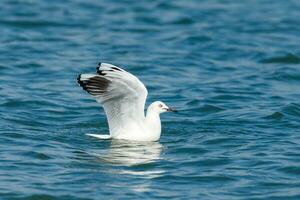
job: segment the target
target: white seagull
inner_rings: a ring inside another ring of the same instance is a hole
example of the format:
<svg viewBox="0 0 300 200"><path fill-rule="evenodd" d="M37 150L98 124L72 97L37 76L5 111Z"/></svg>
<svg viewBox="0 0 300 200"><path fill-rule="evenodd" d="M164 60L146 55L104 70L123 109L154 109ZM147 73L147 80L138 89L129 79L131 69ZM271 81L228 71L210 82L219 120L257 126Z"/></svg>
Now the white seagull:
<svg viewBox="0 0 300 200"><path fill-rule="evenodd" d="M142 82L136 77L130 73L116 66L106 63L99 63L99 67L97 67L97 74L80 74L78 77L78 82L82 88L95 97L97 102L102 105L106 113L109 127L110 135L88 134L87 135L101 139L121 139L139 141L158 141L161 134L161 128L160 113L169 112L176 112L160 101L153 102L148 108L145 117L144 109L147 96L148 93L146 88Z"/></svg>

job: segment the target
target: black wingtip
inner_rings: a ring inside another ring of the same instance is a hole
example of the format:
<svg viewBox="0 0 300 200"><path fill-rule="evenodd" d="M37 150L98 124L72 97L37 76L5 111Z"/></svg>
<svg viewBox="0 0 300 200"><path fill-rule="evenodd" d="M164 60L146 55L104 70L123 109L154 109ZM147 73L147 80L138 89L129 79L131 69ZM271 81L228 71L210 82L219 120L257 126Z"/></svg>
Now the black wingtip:
<svg viewBox="0 0 300 200"><path fill-rule="evenodd" d="M96 67L97 72L101 66L102 63L100 61L98 64L98 67Z"/></svg>
<svg viewBox="0 0 300 200"><path fill-rule="evenodd" d="M122 70L116 67L112 67L110 68L118 71L122 71Z"/></svg>
<svg viewBox="0 0 300 200"><path fill-rule="evenodd" d="M100 75L104 76L108 73L104 73L103 70L97 70L97 74Z"/></svg>
<svg viewBox="0 0 300 200"><path fill-rule="evenodd" d="M84 83L81 79L81 74L79 74L77 78L77 79L78 84L83 88L81 89L86 90L86 87Z"/></svg>
<svg viewBox="0 0 300 200"><path fill-rule="evenodd" d="M79 74L77 78L78 83L82 82L80 81L81 77L81 74Z"/></svg>
<svg viewBox="0 0 300 200"><path fill-rule="evenodd" d="M79 74L77 78L77 81L80 86L84 89L86 89L83 87L85 87L83 83L83 81L81 81L81 74Z"/></svg>

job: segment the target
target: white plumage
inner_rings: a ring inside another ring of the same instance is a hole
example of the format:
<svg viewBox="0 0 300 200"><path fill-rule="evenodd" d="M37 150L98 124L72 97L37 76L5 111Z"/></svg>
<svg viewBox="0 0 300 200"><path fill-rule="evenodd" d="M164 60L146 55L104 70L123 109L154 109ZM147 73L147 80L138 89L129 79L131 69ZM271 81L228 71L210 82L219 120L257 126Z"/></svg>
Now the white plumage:
<svg viewBox="0 0 300 200"><path fill-rule="evenodd" d="M110 135L88 134L91 136L103 139L108 139L112 138L119 139L123 139L141 141L155 141L159 140L161 132L161 124L159 114L168 111L175 111L168 107L162 102L158 101L153 103L148 107L146 117L144 113L144 108L148 92L145 86L138 78L122 69L113 65L105 63L99 63L99 67L97 67L97 74L82 74L78 76L78 81L82 88L95 97L97 101L102 105L106 113L109 126Z"/></svg>

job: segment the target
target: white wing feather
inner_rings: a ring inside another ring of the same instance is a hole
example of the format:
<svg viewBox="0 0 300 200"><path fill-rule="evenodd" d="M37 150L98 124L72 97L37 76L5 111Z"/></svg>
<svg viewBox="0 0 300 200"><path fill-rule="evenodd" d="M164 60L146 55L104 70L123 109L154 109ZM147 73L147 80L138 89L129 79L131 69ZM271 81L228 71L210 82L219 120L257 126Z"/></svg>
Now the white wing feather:
<svg viewBox="0 0 300 200"><path fill-rule="evenodd" d="M128 121L135 121L139 122L145 118L144 109L145 104L148 92L146 88L142 82L136 77L130 73L120 68L110 64L105 63L101 63L97 69L97 74L82 74L78 77L78 81L83 88L84 89L91 94L96 97L97 102L102 104L107 116L110 132L111 135L118 134L122 131L121 128L125 126Z"/></svg>

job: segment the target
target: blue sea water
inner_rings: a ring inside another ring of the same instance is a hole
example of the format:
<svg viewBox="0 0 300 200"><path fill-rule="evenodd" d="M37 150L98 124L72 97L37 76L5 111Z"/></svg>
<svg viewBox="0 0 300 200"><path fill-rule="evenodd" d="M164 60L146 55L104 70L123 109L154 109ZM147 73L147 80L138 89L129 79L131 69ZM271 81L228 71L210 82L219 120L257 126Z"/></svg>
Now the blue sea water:
<svg viewBox="0 0 300 200"><path fill-rule="evenodd" d="M64 1L1 0L0 6L0 199L50 200L55 199L165 199L169 198L184 199L228 199L232 200L257 199L300 199L300 4L298 0L275 1L271 0L248 0L240 1L228 0L148 1L68 0ZM162 114L163 129L160 142L151 143L132 143L121 141L101 141L87 137L85 133L108 133L106 118L102 109L95 100L78 86L76 79L78 74L94 72L98 62L108 62L124 68L139 77L147 86L149 93L147 105L156 100L161 100L178 109L178 114Z"/></svg>

